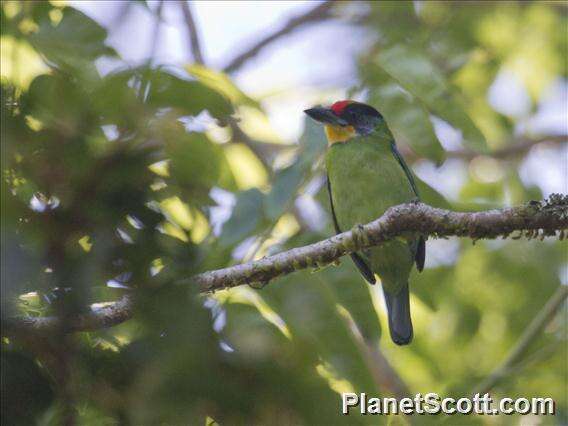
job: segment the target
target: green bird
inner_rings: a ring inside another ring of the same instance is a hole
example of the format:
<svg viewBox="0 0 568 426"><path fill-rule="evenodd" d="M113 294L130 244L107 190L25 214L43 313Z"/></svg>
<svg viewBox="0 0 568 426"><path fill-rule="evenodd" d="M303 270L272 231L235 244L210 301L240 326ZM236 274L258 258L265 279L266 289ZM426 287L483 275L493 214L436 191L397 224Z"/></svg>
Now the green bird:
<svg viewBox="0 0 568 426"><path fill-rule="evenodd" d="M376 109L369 105L349 100L335 102L330 108L316 107L303 111L311 118L323 124L328 141L328 149L326 155L327 183L334 225L337 233L348 230L359 224L365 224L383 215L389 207L419 199L419 194L412 173L397 149L394 138L383 117ZM425 259L425 240L421 235L408 239L400 238L351 255L355 264L365 279L372 285L376 282L375 273L380 277L387 306L390 334L393 341L400 346L410 343L413 337L409 300L409 276L414 263L421 272Z"/></svg>

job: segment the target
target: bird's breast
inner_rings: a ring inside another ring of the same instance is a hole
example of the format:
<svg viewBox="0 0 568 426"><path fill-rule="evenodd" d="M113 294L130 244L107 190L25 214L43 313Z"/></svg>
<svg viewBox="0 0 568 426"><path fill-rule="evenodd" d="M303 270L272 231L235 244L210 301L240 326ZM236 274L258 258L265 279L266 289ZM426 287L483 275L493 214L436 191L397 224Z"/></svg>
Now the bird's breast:
<svg viewBox="0 0 568 426"><path fill-rule="evenodd" d="M326 155L326 165L331 188L331 195L338 222L342 230L349 229L357 224L370 222L380 216L391 206L408 202L414 198L411 186L402 168L390 150L390 147L364 140L349 141L341 144L335 144L330 147Z"/></svg>

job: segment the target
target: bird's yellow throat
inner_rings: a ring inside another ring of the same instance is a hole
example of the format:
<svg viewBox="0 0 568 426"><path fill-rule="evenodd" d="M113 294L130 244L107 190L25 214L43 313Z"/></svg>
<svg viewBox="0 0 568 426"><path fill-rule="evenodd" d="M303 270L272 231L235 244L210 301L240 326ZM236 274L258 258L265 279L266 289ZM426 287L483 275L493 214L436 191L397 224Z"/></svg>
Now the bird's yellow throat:
<svg viewBox="0 0 568 426"><path fill-rule="evenodd" d="M329 145L340 142L345 142L354 137L358 135L357 134L353 126L347 126L343 127L341 126L325 125L324 127L326 136L328 141Z"/></svg>

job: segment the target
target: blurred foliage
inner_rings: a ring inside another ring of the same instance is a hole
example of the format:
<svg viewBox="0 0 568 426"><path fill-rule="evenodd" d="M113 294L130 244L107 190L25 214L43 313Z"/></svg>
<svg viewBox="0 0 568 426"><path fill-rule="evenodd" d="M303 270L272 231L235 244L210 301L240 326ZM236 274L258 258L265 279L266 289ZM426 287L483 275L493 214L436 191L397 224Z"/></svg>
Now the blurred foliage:
<svg viewBox="0 0 568 426"><path fill-rule="evenodd" d="M416 339L410 347L396 347L380 332L387 324L379 288L367 286L347 258L339 266L287 275L260 292L244 287L200 297L190 285L175 285L193 274L320 240L332 234L321 162L326 145L321 128L308 122L297 146L285 146L271 128L262 104L238 88L229 76L201 65L171 68L126 65L104 76L97 69L97 60L120 57L106 43L107 31L80 11L56 2L1 2L2 79L2 315L67 315L86 310L90 302L114 299L136 287L138 302L135 319L108 330L42 340L4 339L2 343L2 414L6 424L61 424L75 416L78 424L387 424L387 418L339 415L341 391L391 396L395 390L381 379L370 353L380 350L410 391L458 397L467 395L503 358L560 282L559 272L566 264L566 246L556 241L443 241L431 243L426 271L412 276L412 305ZM500 113L487 100L487 92L501 71L518 76L531 97L531 115L554 80L566 78L566 8L561 4L533 2L513 3L387 2L352 3L363 11L365 19L358 21L373 41L359 59L359 87L385 116L400 144L411 154L414 165L444 162L446 155L432 122L441 119L461 133L461 145L474 153L473 157L454 160L467 177L457 198L447 201L434 189L419 181L424 200L433 205L458 208L515 204L543 196L539 188L525 185L518 175L522 157L504 160L492 158L490 151L514 143L522 119ZM566 316L564 311L536 340L521 363L495 388L494 397L549 396L556 400L557 416L545 418L541 424L567 424ZM518 416L495 417L397 418L391 424L519 424ZM315 220L301 207L307 202L320 213ZM349 7L339 2L336 13L350 15Z"/></svg>

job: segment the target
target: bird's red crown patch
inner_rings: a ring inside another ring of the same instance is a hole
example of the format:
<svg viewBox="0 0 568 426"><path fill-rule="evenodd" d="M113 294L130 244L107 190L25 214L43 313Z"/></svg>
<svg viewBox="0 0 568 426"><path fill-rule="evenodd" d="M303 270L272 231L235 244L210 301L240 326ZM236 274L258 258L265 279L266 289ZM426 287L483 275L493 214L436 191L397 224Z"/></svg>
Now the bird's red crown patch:
<svg viewBox="0 0 568 426"><path fill-rule="evenodd" d="M350 100L344 100L336 102L331 106L332 111L337 115L341 115L346 106L355 102L356 101Z"/></svg>

